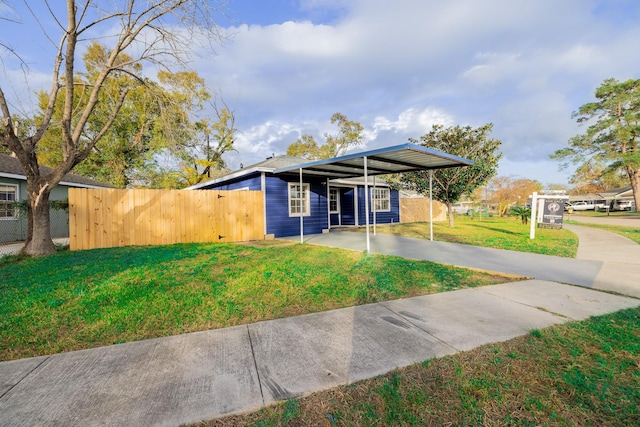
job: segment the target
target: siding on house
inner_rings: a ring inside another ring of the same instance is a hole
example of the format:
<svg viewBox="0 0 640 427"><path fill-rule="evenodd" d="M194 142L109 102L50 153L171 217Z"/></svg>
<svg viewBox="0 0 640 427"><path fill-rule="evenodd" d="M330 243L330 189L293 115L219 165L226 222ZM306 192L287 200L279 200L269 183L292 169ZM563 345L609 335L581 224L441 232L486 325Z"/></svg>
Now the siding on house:
<svg viewBox="0 0 640 427"><path fill-rule="evenodd" d="M300 182L296 176L268 176L266 178L266 211L267 233L280 237L300 235L300 220L298 216L289 216L288 193L288 184ZM303 177L303 183L310 183L310 215L303 217L304 234L317 234L328 228L326 188L326 181L311 178L307 179Z"/></svg>
<svg viewBox="0 0 640 427"><path fill-rule="evenodd" d="M399 203L399 192L396 190L390 189L390 211L380 211L376 212L376 224L391 223L396 223L400 222ZM359 225L366 225L365 203L364 194L365 194L364 187L358 187L358 219ZM369 187L369 224L373 223L372 201L371 199L372 187Z"/></svg>
<svg viewBox="0 0 640 427"><path fill-rule="evenodd" d="M253 191L261 191L261 180L260 173L257 173L247 176L239 178L214 186L210 187L206 187L206 189L229 190L238 190L245 189Z"/></svg>

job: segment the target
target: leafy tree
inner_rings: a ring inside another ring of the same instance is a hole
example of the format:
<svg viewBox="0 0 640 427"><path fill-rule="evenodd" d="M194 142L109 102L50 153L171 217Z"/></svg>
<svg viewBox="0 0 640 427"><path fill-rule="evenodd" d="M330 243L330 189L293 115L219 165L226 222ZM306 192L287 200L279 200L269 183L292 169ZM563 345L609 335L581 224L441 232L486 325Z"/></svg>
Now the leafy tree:
<svg viewBox="0 0 640 427"><path fill-rule="evenodd" d="M417 140L410 137L410 142L475 161L473 166L442 169L435 170L433 174L433 198L447 205L449 216L449 226L454 227L454 221L452 205L460 200L462 196L466 195L470 196L476 188L483 186L495 173L501 154L496 153L501 143L498 139L489 139L489 135L492 129L492 123L474 129L469 126L462 127L458 126L445 128L441 125L434 125L430 132L422 136ZM402 174L399 179L402 186L425 194L429 193L429 171L419 171Z"/></svg>
<svg viewBox="0 0 640 427"><path fill-rule="evenodd" d="M194 72L171 73L163 70L157 74L158 81L135 78L130 74L124 74L105 82L98 105L87 123L87 132L102 128L114 95L123 87L129 87L129 93L112 125L96 145L86 160L75 167L73 172L122 188L130 186L148 186L158 172L155 156L165 151L175 152L190 144L194 136L197 125L190 118L202 109L203 103L210 98L203 79ZM97 43L92 43L83 57L86 72L76 74L75 83L78 88L75 92L74 111L81 111L87 96L85 89L94 78L97 68L109 55L107 48ZM63 155L59 142L61 138L61 127L51 126L40 142L37 151L41 163L51 168L61 163ZM39 96L41 110L45 111L47 103L47 93L41 92ZM54 112L53 122L60 120L61 108ZM141 72L143 67L127 67L128 72ZM61 106L64 100L60 93L57 101ZM123 54L121 60L129 62L130 58ZM41 121L41 114L36 120Z"/></svg>
<svg viewBox="0 0 640 427"><path fill-rule="evenodd" d="M351 147L363 144L364 137L362 136L363 126L358 122L349 120L345 115L338 112L331 117L331 124L338 124L339 132L335 135L325 133L325 143L319 146L312 135L304 134L295 142L288 147L286 154L292 156L296 156L312 160L326 159L342 155Z"/></svg>
<svg viewBox="0 0 640 427"><path fill-rule="evenodd" d="M588 125L585 132L570 139L568 147L556 151L551 157L563 162L561 166L566 167L570 162L579 166L574 179L589 171L598 171L600 177L610 177L621 171L625 173L633 190L636 206L640 205L640 79L620 82L615 79L606 79L595 93L596 101L582 105L572 116L581 124Z"/></svg>
<svg viewBox="0 0 640 427"><path fill-rule="evenodd" d="M51 75L51 88L48 93L45 107L37 123L25 138L14 132L14 115L0 83L0 111L2 115L0 126L0 144L12 151L20 161L27 179L28 211L27 239L24 252L33 256L53 253L55 249L50 236L49 197L52 188L59 183L63 176L88 158L101 139L105 137L116 120L133 88L128 84L121 87L108 84L113 79L123 79L128 75L144 81L139 69L144 61L166 66L169 60L177 60L193 45L191 36L207 37L211 40L218 40L220 36L213 18L215 9L214 2L202 0L161 0L151 3L132 0L117 2L84 1L65 0L65 16L56 16L57 9L49 8L52 17L37 17L38 23L53 22L60 35ZM97 60L93 72L87 71L88 82L76 86L76 55L79 43L98 33L109 35L108 55ZM38 146L44 136L55 128L59 129L62 160L48 174L42 175L39 168ZM45 34L51 41L54 29L44 27ZM100 100L108 91L113 91L106 104ZM75 105L81 105L78 111L74 110ZM79 97L84 101L77 104Z"/></svg>
<svg viewBox="0 0 640 427"><path fill-rule="evenodd" d="M498 207L498 213L501 217L508 213L510 208L515 205L520 205L525 203L528 198L535 191L541 191L543 188L542 184L534 180L522 178L500 177L495 177L490 180L488 187L489 188L488 195L490 201Z"/></svg>
<svg viewBox="0 0 640 427"><path fill-rule="evenodd" d="M226 164L222 156L226 152L234 150L235 136L237 130L235 126L235 115L223 101L224 107L219 107L215 102L212 106L218 120L212 123L206 120L198 122L198 135L194 140L194 144L185 147L176 155L180 166L178 176L181 185L193 185L221 174L226 171Z"/></svg>

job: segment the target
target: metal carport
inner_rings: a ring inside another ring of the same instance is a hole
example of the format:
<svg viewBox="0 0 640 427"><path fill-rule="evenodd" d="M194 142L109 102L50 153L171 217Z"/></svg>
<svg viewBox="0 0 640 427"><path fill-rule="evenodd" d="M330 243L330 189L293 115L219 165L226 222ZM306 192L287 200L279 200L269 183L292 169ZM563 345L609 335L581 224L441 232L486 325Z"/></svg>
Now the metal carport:
<svg viewBox="0 0 640 427"><path fill-rule="evenodd" d="M403 173L416 171L468 166L473 165L473 161L436 150L410 143L356 153L328 159L315 161L276 169L274 174L299 172L301 189L303 182L303 172L308 175L324 177L328 179L350 178L364 176L367 253L370 253L369 210L369 203L368 176ZM300 214L300 239L303 244L303 216Z"/></svg>

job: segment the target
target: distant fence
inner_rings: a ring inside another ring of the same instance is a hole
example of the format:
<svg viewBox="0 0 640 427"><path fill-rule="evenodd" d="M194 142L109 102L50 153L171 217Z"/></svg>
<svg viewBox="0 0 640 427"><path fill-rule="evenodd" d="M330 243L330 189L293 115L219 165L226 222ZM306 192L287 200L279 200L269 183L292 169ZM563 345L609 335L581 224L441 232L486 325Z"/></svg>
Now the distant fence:
<svg viewBox="0 0 640 427"><path fill-rule="evenodd" d="M232 242L264 239L263 193L259 191L226 191L204 190L195 191L175 190L157 190L77 189L69 189L69 206L70 250L76 250L134 245L154 245L195 242Z"/></svg>
<svg viewBox="0 0 640 427"><path fill-rule="evenodd" d="M422 222L426 222L430 220L429 211L429 198L400 198L400 223ZM446 206L442 203L437 201L433 201L433 221L446 221Z"/></svg>

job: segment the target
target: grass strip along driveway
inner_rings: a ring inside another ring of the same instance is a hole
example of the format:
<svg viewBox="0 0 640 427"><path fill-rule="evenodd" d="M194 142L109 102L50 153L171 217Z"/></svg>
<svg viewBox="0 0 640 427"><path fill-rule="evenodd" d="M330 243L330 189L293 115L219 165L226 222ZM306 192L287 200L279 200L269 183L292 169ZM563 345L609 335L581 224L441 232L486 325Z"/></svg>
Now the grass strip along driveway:
<svg viewBox="0 0 640 427"><path fill-rule="evenodd" d="M0 361L68 351L195 331L218 328L392 299L505 282L514 278L436 264L310 245L301 245L253 247L229 244L188 244L154 247L132 247L61 253L47 257L31 259L5 258L0 263Z"/></svg>
<svg viewBox="0 0 640 427"><path fill-rule="evenodd" d="M214 420L206 424L210 426L353 426L357 425L374 426L481 426L515 425L520 426L640 426L640 308L634 308L580 322L573 322L541 330L533 330L530 334L506 342L489 345L443 358L430 360L371 379L282 403L251 414Z"/></svg>
<svg viewBox="0 0 640 427"><path fill-rule="evenodd" d="M529 225L522 224L520 220L510 217L472 218L465 216L455 216L455 227L449 227L448 222L433 222L434 240L525 252L565 257L576 257L578 242L577 236L568 230L536 229L535 239L531 240L529 236L530 230ZM391 225L377 225L376 229L379 233L424 239L429 239L430 233L428 222L421 222ZM362 227L357 231L364 231Z"/></svg>

